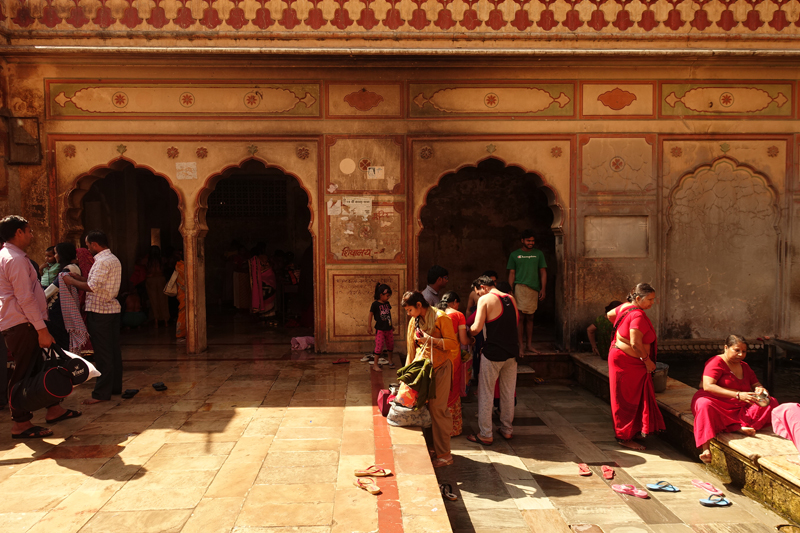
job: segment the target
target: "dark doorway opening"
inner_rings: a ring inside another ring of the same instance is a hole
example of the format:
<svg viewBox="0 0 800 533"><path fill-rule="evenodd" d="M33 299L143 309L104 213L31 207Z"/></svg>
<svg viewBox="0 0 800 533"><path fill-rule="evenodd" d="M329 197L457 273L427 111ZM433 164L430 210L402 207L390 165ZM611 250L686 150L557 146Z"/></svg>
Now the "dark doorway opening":
<svg viewBox="0 0 800 533"><path fill-rule="evenodd" d="M182 236L179 231L181 220L178 195L171 188L167 180L147 170L128 165L110 173L104 178L94 182L82 200L82 224L85 232L99 228L108 235L112 252L119 258L122 266L122 276L119 299L123 307L123 324L127 324L123 331L122 344L159 344L176 342L174 323L178 314L177 299L163 296L163 284L159 290L147 291L146 270L147 259L152 246L159 246L162 264L160 280L166 281L171 276L176 260L175 252L183 250ZM155 328L153 307L163 304L167 305L169 325ZM150 300L155 298L167 300L154 305ZM154 267L148 276L154 277L158 269Z"/></svg>
<svg viewBox="0 0 800 533"><path fill-rule="evenodd" d="M419 260L418 276L420 288L425 288L428 268L436 263L449 270L449 280L445 290L453 290L459 294L464 312L473 280L487 270L495 270L499 276L498 281L508 281L507 261L510 253L521 247L520 234L525 229L535 230L536 247L544 253L548 267L547 275L546 297L535 313L534 341L548 343L558 340L559 333L556 329L556 293L557 279L560 274L557 262L555 236L551 228L554 216L540 178L517 167L506 166L499 160L489 159L473 167L468 167L443 177L427 196L427 201L421 212L422 229L418 240Z"/></svg>
<svg viewBox="0 0 800 533"><path fill-rule="evenodd" d="M275 168L270 168L257 161L249 161L241 167L225 173L208 196L206 219L208 231L205 241L207 324L209 344L272 344L282 347L275 353L283 353L288 346L288 337L313 335L313 244L309 226L311 218L308 195L296 179ZM262 257L263 283L265 302L259 312L253 312L252 290L253 274L248 261L255 255Z"/></svg>

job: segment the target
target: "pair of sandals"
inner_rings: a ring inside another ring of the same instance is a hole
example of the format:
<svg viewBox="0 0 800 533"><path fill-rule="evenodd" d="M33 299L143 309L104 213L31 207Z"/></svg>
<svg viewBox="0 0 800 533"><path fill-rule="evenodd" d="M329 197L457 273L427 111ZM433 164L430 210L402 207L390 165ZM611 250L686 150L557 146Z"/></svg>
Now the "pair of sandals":
<svg viewBox="0 0 800 533"><path fill-rule="evenodd" d="M391 470L378 467L376 465L372 465L364 470L355 470L353 474L357 477L354 481L355 486L370 493L370 494L377 495L381 493L381 489L376 483L374 477L387 477L393 475Z"/></svg>
<svg viewBox="0 0 800 533"><path fill-rule="evenodd" d="M491 446L495 440L490 440L486 441L481 438L479 434L474 433L467 436L468 441L480 444L484 446ZM498 432L502 438L508 441L513 439L513 434L509 433L505 433L501 431Z"/></svg>
<svg viewBox="0 0 800 533"><path fill-rule="evenodd" d="M17 434L12 434L12 439L30 439L45 438L53 435L53 431L47 428L40 426L33 426ZM67 409L65 413L53 419L49 420L45 419L46 423L51 425L62 421L76 418L81 416L83 412Z"/></svg>

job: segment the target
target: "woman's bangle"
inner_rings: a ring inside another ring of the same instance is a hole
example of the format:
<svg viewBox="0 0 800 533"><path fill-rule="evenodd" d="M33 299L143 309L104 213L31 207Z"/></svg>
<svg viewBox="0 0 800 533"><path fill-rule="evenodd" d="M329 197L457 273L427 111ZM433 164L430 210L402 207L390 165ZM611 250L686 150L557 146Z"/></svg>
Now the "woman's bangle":
<svg viewBox="0 0 800 533"><path fill-rule="evenodd" d="M739 401L741 401L739 394L740 396L740 392L737 392L736 395L736 399Z"/></svg>

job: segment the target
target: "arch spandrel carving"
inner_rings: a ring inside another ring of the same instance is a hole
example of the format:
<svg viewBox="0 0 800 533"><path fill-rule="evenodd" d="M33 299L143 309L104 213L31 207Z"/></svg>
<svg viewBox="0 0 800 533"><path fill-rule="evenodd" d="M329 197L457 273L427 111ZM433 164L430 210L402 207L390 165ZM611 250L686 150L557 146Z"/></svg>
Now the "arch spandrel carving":
<svg viewBox="0 0 800 533"><path fill-rule="evenodd" d="M778 196L767 177L729 157L722 157L709 164L701 166L681 178L670 193L667 217L667 289L670 293L667 302L666 334L668 338L721 338L732 332L753 336L769 334L774 328L773 303L777 289L779 262L779 217Z"/></svg>
<svg viewBox="0 0 800 533"><path fill-rule="evenodd" d="M499 160L507 167L516 167L536 177L538 186L544 191L554 216L552 228L556 235L562 235L567 218L564 213L568 209L570 197L571 156L573 152L572 139L514 140L498 138L491 140L414 140L411 144L413 183L413 218L415 222L414 235L418 235L422 228L420 215L430 191L446 176L468 167L477 167L481 162L491 159Z"/></svg>

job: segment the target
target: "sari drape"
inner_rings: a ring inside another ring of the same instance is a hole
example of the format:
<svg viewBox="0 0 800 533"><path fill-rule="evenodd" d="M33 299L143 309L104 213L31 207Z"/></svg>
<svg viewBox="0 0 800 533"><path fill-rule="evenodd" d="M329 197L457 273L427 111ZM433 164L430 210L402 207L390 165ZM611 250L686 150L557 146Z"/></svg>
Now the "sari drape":
<svg viewBox="0 0 800 533"><path fill-rule="evenodd" d="M615 346L613 338L609 354L610 399L616 438L622 441L631 440L640 433L649 434L665 430L665 425L656 401L653 383L643 361L628 355ZM616 328L624 338L627 331L630 339L630 329L637 329L642 332L646 342L652 339L650 357L655 363L656 351L656 340L655 331L647 315L640 309L624 310L621 314L618 307Z"/></svg>

